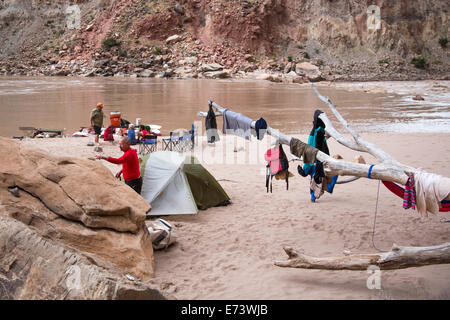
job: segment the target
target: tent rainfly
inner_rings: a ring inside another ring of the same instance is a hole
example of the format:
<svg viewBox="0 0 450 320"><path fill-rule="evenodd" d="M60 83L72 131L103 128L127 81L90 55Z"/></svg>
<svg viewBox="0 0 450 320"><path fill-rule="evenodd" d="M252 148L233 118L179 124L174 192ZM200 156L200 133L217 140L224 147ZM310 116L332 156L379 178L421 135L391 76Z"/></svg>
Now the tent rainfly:
<svg viewBox="0 0 450 320"><path fill-rule="evenodd" d="M143 177L143 183L141 196L151 204L152 209L147 216L190 214L196 214L199 209L206 209L215 206L226 205L230 203L230 199L215 178L200 164L196 158L191 156L187 157L177 152L163 151L159 151L140 158L141 174Z"/></svg>

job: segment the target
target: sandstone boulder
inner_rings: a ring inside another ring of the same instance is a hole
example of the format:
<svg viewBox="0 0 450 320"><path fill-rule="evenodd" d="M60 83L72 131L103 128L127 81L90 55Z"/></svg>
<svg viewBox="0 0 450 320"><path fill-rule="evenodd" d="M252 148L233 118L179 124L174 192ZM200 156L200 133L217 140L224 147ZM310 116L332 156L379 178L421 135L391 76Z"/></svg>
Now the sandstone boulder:
<svg viewBox="0 0 450 320"><path fill-rule="evenodd" d="M189 57L184 57L184 60L186 64L190 64L192 65L197 63L198 59L197 57L193 56Z"/></svg>
<svg viewBox="0 0 450 320"><path fill-rule="evenodd" d="M230 76L229 70L221 70L219 71L215 71L205 72L202 74L206 77L204 78L220 79L229 78Z"/></svg>
<svg viewBox="0 0 450 320"><path fill-rule="evenodd" d="M192 77L194 70L191 68L183 66L183 67L176 68L174 71L174 73L177 77L182 78L192 78Z"/></svg>
<svg viewBox="0 0 450 320"><path fill-rule="evenodd" d="M257 80L269 80L269 82L272 78L272 75L268 73L255 73L254 78Z"/></svg>
<svg viewBox="0 0 450 320"><path fill-rule="evenodd" d="M166 39L166 43L168 44L172 44L177 42L181 40L182 39L180 35L173 35L171 36Z"/></svg>
<svg viewBox="0 0 450 320"><path fill-rule="evenodd" d="M201 65L200 69L202 72L206 72L217 71L223 70L223 66L219 64L215 63L210 63L212 64L205 64Z"/></svg>
<svg viewBox="0 0 450 320"><path fill-rule="evenodd" d="M16 186L37 198L51 211L68 219L81 222L85 226L93 228L107 228L122 232L137 232L144 223L147 213L151 208L147 202L126 185L116 179L108 169L99 162L86 159L58 157L52 156L40 150L20 145L18 142L0 137L0 148L9 156L0 158L0 188L12 187Z"/></svg>
<svg viewBox="0 0 450 320"><path fill-rule="evenodd" d="M0 215L8 216L35 228L44 237L54 239L84 252L93 258L99 257L138 277L145 279L154 276L154 265L152 245L145 224L146 213L150 210L150 205L139 195L123 183L114 178L111 172L99 162L83 159L54 157L34 148L23 146L12 140L0 138L0 146L9 156L0 158Z"/></svg>
<svg viewBox="0 0 450 320"><path fill-rule="evenodd" d="M304 62L297 64L295 67L295 71L298 75L302 76L306 76L311 82L314 82L323 80L322 74L318 67L308 62Z"/></svg>
<svg viewBox="0 0 450 320"><path fill-rule="evenodd" d="M295 71L291 71L285 75L285 79L289 82L294 83L302 83L304 82L302 77L298 75Z"/></svg>
<svg viewBox="0 0 450 320"><path fill-rule="evenodd" d="M98 261L94 261L77 250L67 247L56 241L44 238L36 231L20 222L0 215L0 300L11 299L59 299L165 299L169 297L147 283L135 280L131 282L123 271L104 261L102 266L97 265Z"/></svg>
<svg viewBox="0 0 450 320"><path fill-rule="evenodd" d="M143 71L139 74L139 77L145 78L154 77L155 74L156 73L149 69L147 69Z"/></svg>
<svg viewBox="0 0 450 320"><path fill-rule="evenodd" d="M268 79L266 79L272 82L279 83L281 83L283 81L282 77L279 75L274 75L272 76Z"/></svg>

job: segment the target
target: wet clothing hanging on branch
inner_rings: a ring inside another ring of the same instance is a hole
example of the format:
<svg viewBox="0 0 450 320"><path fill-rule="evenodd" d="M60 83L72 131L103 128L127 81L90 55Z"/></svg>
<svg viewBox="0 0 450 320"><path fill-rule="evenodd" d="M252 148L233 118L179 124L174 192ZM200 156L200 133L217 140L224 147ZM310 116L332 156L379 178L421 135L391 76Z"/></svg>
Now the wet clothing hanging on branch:
<svg viewBox="0 0 450 320"><path fill-rule="evenodd" d="M405 189L403 197L403 209L407 209L411 208L415 210L416 204L416 195L414 179L414 174L411 174L408 179L405 185Z"/></svg>
<svg viewBox="0 0 450 320"><path fill-rule="evenodd" d="M251 126L252 120L249 118L239 113L236 113L227 109L225 109L223 113L223 134L233 134L240 137L244 138L251 141Z"/></svg>
<svg viewBox="0 0 450 320"><path fill-rule="evenodd" d="M415 170L414 174L416 195L416 204L417 210L421 216L427 216L427 212L435 214L441 209L443 205L442 201L450 194L450 179L439 175L419 170Z"/></svg>
<svg viewBox="0 0 450 320"><path fill-rule="evenodd" d="M255 123L255 128L254 132L251 132L256 136L258 140L262 140L264 137L265 133L267 129L267 123L264 118L259 118Z"/></svg>
<svg viewBox="0 0 450 320"><path fill-rule="evenodd" d="M291 138L291 153L299 157L302 157L304 164L303 168L299 165L297 169L300 175L304 177L310 174L310 191L311 201L314 202L326 191L332 193L338 177L339 176L327 177L324 172L322 163L316 159L317 152L320 151L328 155L330 155L325 136L325 124L319 117L322 112L323 111L317 110L314 112L313 127L308 138L308 147L303 142L299 143Z"/></svg>
<svg viewBox="0 0 450 320"><path fill-rule="evenodd" d="M289 162L285 153L281 145L279 144L274 147L266 151L265 156L265 160L269 162L266 167L266 188L269 193L269 178L270 180L270 192L272 192L272 181L274 175L278 181L282 177L286 182L286 189L288 190L289 185L288 181L289 175Z"/></svg>
<svg viewBox="0 0 450 320"><path fill-rule="evenodd" d="M407 210L409 198L412 205L412 198L409 194L414 192L415 203L415 207L420 215L426 217L429 213L446 212L450 212L450 201L443 199L447 198L450 193L450 179L436 174L424 172L425 171L417 170L412 174L411 174L404 188L391 181L381 181L392 193L403 199L403 207ZM414 180L410 180L412 176ZM405 199L406 201L406 208L405 205Z"/></svg>
<svg viewBox="0 0 450 320"><path fill-rule="evenodd" d="M290 145L290 150L291 154L303 159L304 163L314 163L316 160L316 156L318 151L319 150L307 144L306 144L300 140L295 138L291 138Z"/></svg>
<svg viewBox="0 0 450 320"><path fill-rule="evenodd" d="M217 142L220 140L217 128L217 124L216 117L214 110L212 108L212 103L210 103L209 106L209 110L205 119L205 125L208 143L212 143Z"/></svg>

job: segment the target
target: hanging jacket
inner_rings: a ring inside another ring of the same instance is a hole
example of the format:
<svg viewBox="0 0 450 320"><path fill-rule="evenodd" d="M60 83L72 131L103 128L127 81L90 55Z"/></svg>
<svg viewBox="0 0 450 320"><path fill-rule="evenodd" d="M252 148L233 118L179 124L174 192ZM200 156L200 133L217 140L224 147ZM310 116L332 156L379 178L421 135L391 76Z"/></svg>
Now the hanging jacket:
<svg viewBox="0 0 450 320"><path fill-rule="evenodd" d="M303 168L299 165L297 169L300 175L304 177L311 175L310 189L311 201L315 202L323 193L325 191L332 193L337 180L338 176L334 176L328 179L327 178L324 172L323 165L320 161L307 161L310 159L305 159ZM313 120L313 127L308 138L308 145L309 145L328 155L330 154L325 136L325 124L319 117L323 112L320 110L315 110Z"/></svg>
<svg viewBox="0 0 450 320"><path fill-rule="evenodd" d="M314 114L313 121L313 127L310 133L309 139L308 140L308 144L309 144L321 151L329 155L329 151L326 140L325 135L325 126L324 122L318 117L323 113L321 110L316 110ZM311 144L310 142L311 139Z"/></svg>
<svg viewBox="0 0 450 320"><path fill-rule="evenodd" d="M325 135L325 125L319 117L322 112L321 110L316 110L314 114L313 123L313 127L308 138L308 144L325 153L329 156L329 151L326 140ZM312 166L314 166L314 163L305 163L303 168L304 172L310 172Z"/></svg>
<svg viewBox="0 0 450 320"><path fill-rule="evenodd" d="M212 104L209 105L209 110L206 117L205 121L205 125L208 143L212 143L216 142L220 140L217 128L217 125L215 113L212 108Z"/></svg>

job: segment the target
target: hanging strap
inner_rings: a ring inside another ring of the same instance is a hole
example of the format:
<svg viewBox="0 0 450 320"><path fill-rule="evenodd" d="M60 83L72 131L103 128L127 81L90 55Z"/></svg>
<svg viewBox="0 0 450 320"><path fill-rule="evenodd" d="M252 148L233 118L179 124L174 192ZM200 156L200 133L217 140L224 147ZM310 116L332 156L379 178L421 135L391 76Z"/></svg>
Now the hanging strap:
<svg viewBox="0 0 450 320"><path fill-rule="evenodd" d="M289 184L288 180L289 176L289 172L287 168L286 170L286 178L285 176L286 182L286 190L290 189L289 188Z"/></svg>
<svg viewBox="0 0 450 320"><path fill-rule="evenodd" d="M375 165L371 165L368 172L368 178L371 179L371 173L374 166Z"/></svg>

